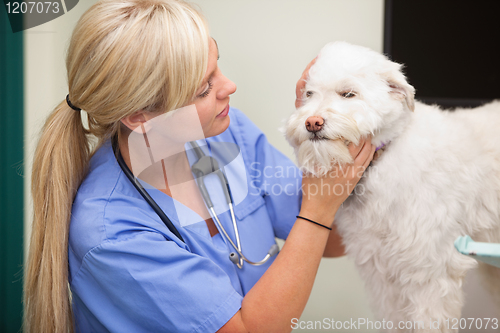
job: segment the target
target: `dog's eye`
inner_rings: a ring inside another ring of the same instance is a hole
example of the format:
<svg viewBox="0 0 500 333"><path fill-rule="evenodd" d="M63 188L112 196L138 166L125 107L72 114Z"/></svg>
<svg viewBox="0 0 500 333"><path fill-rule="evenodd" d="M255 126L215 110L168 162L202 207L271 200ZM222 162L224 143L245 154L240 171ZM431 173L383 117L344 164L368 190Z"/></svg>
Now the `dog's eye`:
<svg viewBox="0 0 500 333"><path fill-rule="evenodd" d="M347 98L351 98L356 96L356 92L355 94L353 91L348 91L350 92L344 92L340 94L342 97Z"/></svg>
<svg viewBox="0 0 500 333"><path fill-rule="evenodd" d="M307 91L306 94L307 99L308 98L312 96L313 95L313 91Z"/></svg>

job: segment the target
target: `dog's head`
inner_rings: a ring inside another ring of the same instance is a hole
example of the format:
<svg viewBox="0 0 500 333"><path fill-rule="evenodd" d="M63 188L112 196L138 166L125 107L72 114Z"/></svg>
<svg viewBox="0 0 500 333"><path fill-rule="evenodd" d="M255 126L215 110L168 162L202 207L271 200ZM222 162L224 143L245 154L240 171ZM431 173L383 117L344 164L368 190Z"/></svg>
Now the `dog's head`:
<svg viewBox="0 0 500 333"><path fill-rule="evenodd" d="M406 113L414 110L414 88L408 84L401 70L401 65L390 61L384 56L367 48L342 42L328 43L322 50L316 62L311 68L304 92L303 105L292 114L285 125L285 134L288 141L294 148L300 165L304 171L316 174L323 174L336 164L353 163L347 147L349 141L357 144L362 136L373 135L372 143L377 145L393 137L391 126Z"/></svg>

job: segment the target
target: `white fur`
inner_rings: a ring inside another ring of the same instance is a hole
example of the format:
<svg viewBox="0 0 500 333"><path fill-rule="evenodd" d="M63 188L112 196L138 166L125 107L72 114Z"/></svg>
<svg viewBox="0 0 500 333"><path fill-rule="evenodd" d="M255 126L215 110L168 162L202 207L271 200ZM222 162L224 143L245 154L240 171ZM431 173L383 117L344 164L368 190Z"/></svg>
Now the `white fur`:
<svg viewBox="0 0 500 333"><path fill-rule="evenodd" d="M322 174L336 163L352 163L346 145L347 141L357 143L361 136L373 135L372 143L376 145L390 141L382 155L366 172L354 192L343 205L336 215L336 224L346 246L348 256L354 260L366 285L374 310L380 319L391 320L395 325L400 321L423 321L427 326L431 320L440 320L441 330L422 329L410 332L456 332L444 326L445 319L460 318L463 301L462 282L467 271L477 265L475 260L459 254L452 243L459 235L469 235L476 241L500 242L500 101L474 109L458 109L452 112L413 101L414 89L406 81L401 71L401 65L391 62L384 56L366 48L336 41L325 46L311 69L305 90L313 93L288 120L285 127L286 138L294 148L300 165L307 172ZM319 134L329 140L311 141L312 134L305 129L305 120L312 115L324 117L325 123ZM489 268L490 284L498 292L500 270ZM340 93L354 91L356 97L344 98ZM404 330L387 330L396 333Z"/></svg>

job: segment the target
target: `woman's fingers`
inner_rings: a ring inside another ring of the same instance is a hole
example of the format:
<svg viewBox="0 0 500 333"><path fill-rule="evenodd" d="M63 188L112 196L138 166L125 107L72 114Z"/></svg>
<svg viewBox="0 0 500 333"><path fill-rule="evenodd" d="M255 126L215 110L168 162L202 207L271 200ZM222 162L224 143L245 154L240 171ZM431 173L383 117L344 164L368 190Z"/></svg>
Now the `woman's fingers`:
<svg viewBox="0 0 500 333"><path fill-rule="evenodd" d="M361 151L365 144L366 139L362 138L357 146L352 143L350 143L348 147L350 153L353 158L353 160L355 160Z"/></svg>
<svg viewBox="0 0 500 333"><path fill-rule="evenodd" d="M352 174L353 179L361 177L363 173L369 165L373 157L375 150L375 146L371 144L371 137L369 137L360 139L360 143L356 146L352 144L349 145L349 151L354 160L354 162L350 167Z"/></svg>
<svg viewBox="0 0 500 333"><path fill-rule="evenodd" d="M366 170L371 162L373 158L376 148L376 146L375 145L371 145L371 150L368 157L365 161L363 165L364 169Z"/></svg>
<svg viewBox="0 0 500 333"><path fill-rule="evenodd" d="M295 107L298 108L302 105L302 101L303 89L305 88L306 82L309 72L309 70L315 62L317 58L317 57L311 61L303 72L301 77L297 83L296 86L296 96Z"/></svg>
<svg viewBox="0 0 500 333"><path fill-rule="evenodd" d="M355 160L356 160L358 156L361 152L364 147L367 143L368 141L368 144L371 144L371 137L367 137L365 138L361 138L358 145L354 145L353 143L350 143L348 146L349 151L354 161Z"/></svg>
<svg viewBox="0 0 500 333"><path fill-rule="evenodd" d="M371 143L371 138L369 138L364 141L364 144L362 148L359 153L354 160L354 164L357 165L364 165L368 159L370 161L373 155L372 152L373 145Z"/></svg>

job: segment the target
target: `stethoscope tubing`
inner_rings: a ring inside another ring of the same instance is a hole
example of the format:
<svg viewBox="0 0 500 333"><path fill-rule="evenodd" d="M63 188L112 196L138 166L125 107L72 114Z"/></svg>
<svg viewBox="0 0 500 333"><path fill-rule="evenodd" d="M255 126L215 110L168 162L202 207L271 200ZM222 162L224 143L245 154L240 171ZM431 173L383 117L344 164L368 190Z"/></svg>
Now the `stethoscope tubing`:
<svg viewBox="0 0 500 333"><path fill-rule="evenodd" d="M231 252L229 258L237 267L241 269L244 261L254 266L260 266L267 262L270 258L278 253L279 249L277 244L273 244L266 255L261 261L255 262L248 259L243 253L240 237L233 206L233 201L229 185L226 176L219 167L216 159L210 156L206 156L197 143L194 141L190 143L198 157L198 161L193 165L192 170L198 178L197 183L203 198L211 214L212 218L216 221L218 228L224 235L236 252ZM232 240L220 221L218 216L215 211L214 207L204 183L205 177L211 173L216 173L221 181L222 186L229 208L236 239L236 245ZM173 223L144 188L133 174L125 162L115 143L114 142L113 148L118 163L125 175L166 226L181 242L185 243L185 241ZM201 168L196 169L195 166L201 162L203 164Z"/></svg>
<svg viewBox="0 0 500 333"><path fill-rule="evenodd" d="M159 216L162 221L173 234L180 240L185 243L184 239L168 217L144 188L133 174L125 162L119 150L116 155L117 162L126 176L136 189L155 212Z"/></svg>

